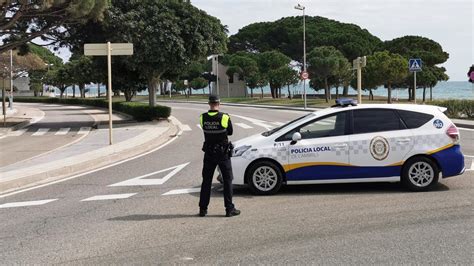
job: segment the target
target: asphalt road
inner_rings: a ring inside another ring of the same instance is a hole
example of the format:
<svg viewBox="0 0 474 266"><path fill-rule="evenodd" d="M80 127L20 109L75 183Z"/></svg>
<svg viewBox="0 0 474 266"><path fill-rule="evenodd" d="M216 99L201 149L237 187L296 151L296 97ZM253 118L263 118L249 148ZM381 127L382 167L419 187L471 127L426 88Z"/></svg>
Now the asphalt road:
<svg viewBox="0 0 474 266"><path fill-rule="evenodd" d="M303 264L313 263L336 264L377 264L381 263L414 264L473 264L474 222L473 217L474 171L442 181L435 191L423 193L406 192L400 185L387 183L371 184L295 186L285 188L276 196L262 197L252 196L245 187L236 187L234 199L236 206L243 211L239 217L225 218L222 195L219 184L215 184L208 217L196 217L198 209L198 194L181 191L199 187L201 179L202 154L200 150L203 138L201 130L197 127L199 113L206 111L206 105L172 104L174 116L185 125L183 134L167 145L152 153L108 168L62 182L2 198L0 204L22 205L18 202L34 201L37 206L0 208L0 264L64 263L71 264L172 264L179 263L214 264ZM223 110L231 114L235 129L234 140L260 132L267 128L300 116L303 112L233 107L224 107ZM462 131L462 147L466 155L474 156L474 131ZM123 198L98 200L90 197L113 194ZM474 157L466 157L468 169ZM127 180L123 186L109 186ZM129 179L155 173L137 180Z"/></svg>
<svg viewBox="0 0 474 266"><path fill-rule="evenodd" d="M81 111L87 107L77 106L70 106L47 104L22 103L20 104L32 108L37 108L44 112L44 117L39 121L23 129L9 133L5 136L0 137L0 167L21 161L50 151L76 141L89 133L94 122L93 116Z"/></svg>

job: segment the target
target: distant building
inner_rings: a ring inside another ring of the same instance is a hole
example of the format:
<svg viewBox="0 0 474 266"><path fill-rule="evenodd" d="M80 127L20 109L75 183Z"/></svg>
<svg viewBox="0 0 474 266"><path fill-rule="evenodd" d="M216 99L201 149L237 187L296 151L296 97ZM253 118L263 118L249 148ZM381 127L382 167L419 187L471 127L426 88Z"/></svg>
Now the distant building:
<svg viewBox="0 0 474 266"><path fill-rule="evenodd" d="M217 82L213 82L212 90L211 93L219 95L221 97L246 97L247 95L246 85L244 81L240 80L239 79L236 73L233 78L229 78L226 73L228 67L221 64L217 64L217 58L213 58L212 69L212 73L217 73L218 71L219 90L217 90Z"/></svg>

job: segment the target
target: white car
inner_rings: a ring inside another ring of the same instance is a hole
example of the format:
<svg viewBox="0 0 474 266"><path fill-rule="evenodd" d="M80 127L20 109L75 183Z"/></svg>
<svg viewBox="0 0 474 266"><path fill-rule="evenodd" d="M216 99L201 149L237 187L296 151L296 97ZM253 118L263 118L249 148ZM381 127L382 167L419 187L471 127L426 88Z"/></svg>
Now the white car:
<svg viewBox="0 0 474 266"><path fill-rule="evenodd" d="M253 193L263 195L276 193L282 185L303 184L372 182L401 182L409 189L415 191L430 190L440 179L462 174L464 170L464 158L459 145L459 132L455 125L443 113L447 108L425 105L380 104L358 105L353 101L345 99L337 102L336 106L311 113L272 130L237 141L231 158L234 175L234 184L247 184Z"/></svg>

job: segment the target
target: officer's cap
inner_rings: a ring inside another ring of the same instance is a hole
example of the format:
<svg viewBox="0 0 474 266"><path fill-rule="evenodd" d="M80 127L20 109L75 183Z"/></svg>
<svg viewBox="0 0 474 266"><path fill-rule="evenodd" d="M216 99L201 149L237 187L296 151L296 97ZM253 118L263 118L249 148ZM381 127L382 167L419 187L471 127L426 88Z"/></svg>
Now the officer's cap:
<svg viewBox="0 0 474 266"><path fill-rule="evenodd" d="M209 96L209 101L210 105L212 103L220 103L220 98L216 95L213 95Z"/></svg>

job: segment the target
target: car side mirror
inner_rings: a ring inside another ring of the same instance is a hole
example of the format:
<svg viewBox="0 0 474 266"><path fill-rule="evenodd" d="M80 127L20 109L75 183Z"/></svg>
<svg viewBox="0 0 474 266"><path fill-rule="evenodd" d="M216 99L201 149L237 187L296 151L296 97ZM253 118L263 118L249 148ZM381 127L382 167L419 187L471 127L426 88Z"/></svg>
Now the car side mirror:
<svg viewBox="0 0 474 266"><path fill-rule="evenodd" d="M298 143L296 142L302 139L302 138L301 134L299 132L295 132L292 136L292 140L291 145L296 144L294 143Z"/></svg>

